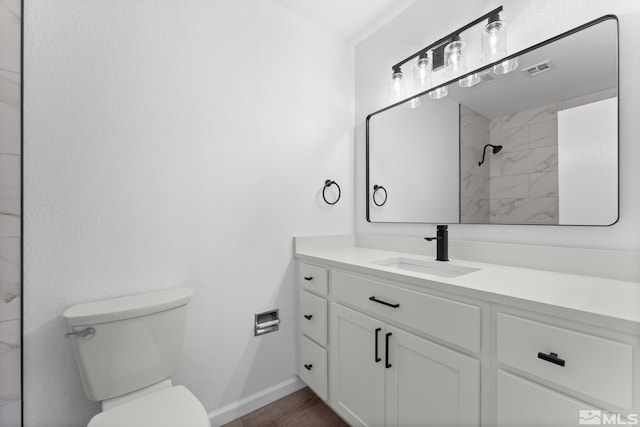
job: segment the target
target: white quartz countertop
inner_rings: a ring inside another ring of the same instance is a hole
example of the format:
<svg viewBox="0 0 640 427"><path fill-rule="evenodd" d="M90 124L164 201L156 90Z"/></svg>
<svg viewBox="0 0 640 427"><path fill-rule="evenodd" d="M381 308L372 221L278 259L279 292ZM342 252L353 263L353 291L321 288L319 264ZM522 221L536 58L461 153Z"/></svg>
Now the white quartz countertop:
<svg viewBox="0 0 640 427"><path fill-rule="evenodd" d="M295 255L298 259L327 265L334 268L346 268L364 274L371 274L388 279L401 281L415 285L424 285L459 293L494 302L502 302L505 298L537 303L603 316L632 323L633 330L640 331L640 283L531 269L453 259L442 263L452 267L466 267L478 270L455 277L443 277L402 270L377 264L381 260L400 258L424 262L434 261L433 257L424 256L408 253L358 247L340 247L336 248L297 248Z"/></svg>

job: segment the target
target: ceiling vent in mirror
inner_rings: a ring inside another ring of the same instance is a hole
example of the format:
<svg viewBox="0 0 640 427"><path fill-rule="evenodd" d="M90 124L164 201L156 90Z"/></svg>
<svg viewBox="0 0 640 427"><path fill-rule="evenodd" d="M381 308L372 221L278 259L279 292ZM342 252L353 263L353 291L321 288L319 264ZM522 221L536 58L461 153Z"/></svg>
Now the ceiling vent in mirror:
<svg viewBox="0 0 640 427"><path fill-rule="evenodd" d="M551 70L552 69L552 65L549 59L544 61L539 63L535 65L524 68L522 71L525 72L528 76L533 77Z"/></svg>

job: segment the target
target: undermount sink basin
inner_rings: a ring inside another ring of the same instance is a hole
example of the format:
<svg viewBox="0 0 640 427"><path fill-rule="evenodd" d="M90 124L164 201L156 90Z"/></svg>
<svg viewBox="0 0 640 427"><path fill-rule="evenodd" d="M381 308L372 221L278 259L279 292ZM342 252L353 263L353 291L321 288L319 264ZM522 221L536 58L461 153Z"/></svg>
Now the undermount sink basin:
<svg viewBox="0 0 640 427"><path fill-rule="evenodd" d="M451 278L456 277L476 271L480 269L447 264L443 262L417 260L397 257L374 262L377 265L399 270L415 272L428 275Z"/></svg>

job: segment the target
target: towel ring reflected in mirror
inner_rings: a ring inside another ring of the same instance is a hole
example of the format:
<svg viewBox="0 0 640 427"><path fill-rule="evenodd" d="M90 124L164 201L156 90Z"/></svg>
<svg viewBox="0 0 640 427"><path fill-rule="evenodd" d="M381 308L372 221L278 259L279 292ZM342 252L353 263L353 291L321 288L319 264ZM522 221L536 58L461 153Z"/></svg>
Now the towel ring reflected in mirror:
<svg viewBox="0 0 640 427"><path fill-rule="evenodd" d="M387 191L383 186L376 185L375 184L373 188L374 190L372 196L373 201L376 206L382 206L386 203L387 199L388 196ZM376 200L376 193L380 190L384 191L384 198L382 202L380 203L379 204Z"/></svg>

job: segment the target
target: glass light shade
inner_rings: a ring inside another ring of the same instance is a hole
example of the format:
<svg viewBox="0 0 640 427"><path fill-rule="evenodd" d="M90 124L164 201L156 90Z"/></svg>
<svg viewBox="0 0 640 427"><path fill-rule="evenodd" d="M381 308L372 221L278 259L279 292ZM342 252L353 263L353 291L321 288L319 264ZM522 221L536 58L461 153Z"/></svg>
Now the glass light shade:
<svg viewBox="0 0 640 427"><path fill-rule="evenodd" d="M420 55L414 66L414 89L419 92L426 90L431 84L432 63L431 59L427 55L426 53Z"/></svg>
<svg viewBox="0 0 640 427"><path fill-rule="evenodd" d="M443 86L428 92L429 98L436 100L446 97L448 94L448 90L446 86Z"/></svg>
<svg viewBox="0 0 640 427"><path fill-rule="evenodd" d="M506 23L501 20L494 20L485 26L481 34L481 58L482 62L487 63L494 62L507 55L507 42Z"/></svg>
<svg viewBox="0 0 640 427"><path fill-rule="evenodd" d="M481 79L477 72L473 74L468 76L464 78L459 80L459 86L464 88L465 87L471 87L476 85L480 83Z"/></svg>
<svg viewBox="0 0 640 427"><path fill-rule="evenodd" d="M421 106L422 104L420 97L415 97L411 99L406 103L407 108L411 109L415 109Z"/></svg>
<svg viewBox="0 0 640 427"><path fill-rule="evenodd" d="M498 64L494 65L493 70L494 74L506 74L511 72L517 69L519 64L517 58L511 58L513 59L506 60Z"/></svg>
<svg viewBox="0 0 640 427"><path fill-rule="evenodd" d="M445 76L449 78L466 73L466 65L462 53L465 44L460 40L455 40L455 39L447 45L444 50L445 60L444 58L445 68Z"/></svg>
<svg viewBox="0 0 640 427"><path fill-rule="evenodd" d="M390 98L392 103L398 102L404 98L405 91L404 90L403 73L397 68L392 75L390 90Z"/></svg>

